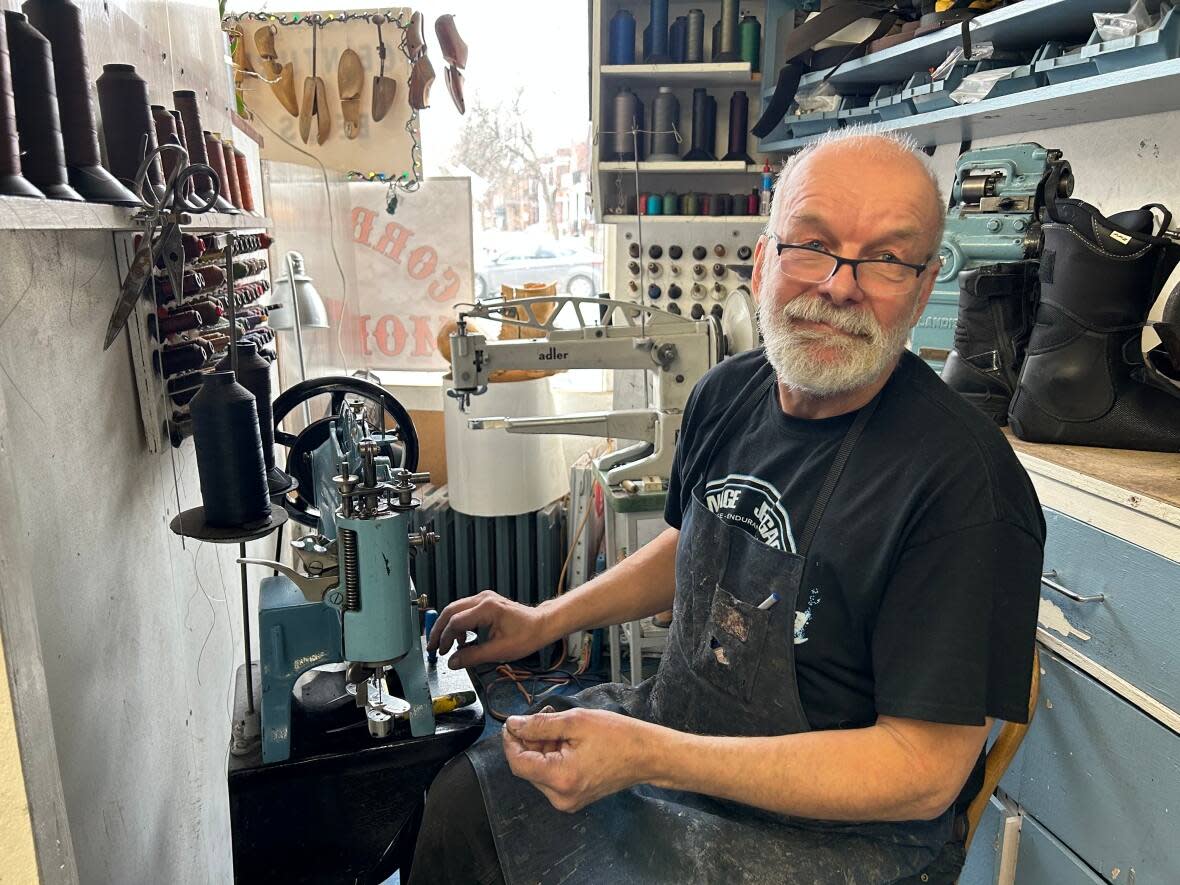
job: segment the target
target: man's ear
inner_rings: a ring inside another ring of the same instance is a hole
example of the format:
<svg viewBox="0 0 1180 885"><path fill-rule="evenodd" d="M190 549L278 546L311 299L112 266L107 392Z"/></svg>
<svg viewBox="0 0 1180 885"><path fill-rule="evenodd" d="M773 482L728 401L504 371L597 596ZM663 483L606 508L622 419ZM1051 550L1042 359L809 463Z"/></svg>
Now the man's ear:
<svg viewBox="0 0 1180 885"><path fill-rule="evenodd" d="M762 289L764 260L765 253L769 242L767 236L764 234L759 237L754 251L751 281L751 289L753 297L756 303L760 300L760 294Z"/></svg>

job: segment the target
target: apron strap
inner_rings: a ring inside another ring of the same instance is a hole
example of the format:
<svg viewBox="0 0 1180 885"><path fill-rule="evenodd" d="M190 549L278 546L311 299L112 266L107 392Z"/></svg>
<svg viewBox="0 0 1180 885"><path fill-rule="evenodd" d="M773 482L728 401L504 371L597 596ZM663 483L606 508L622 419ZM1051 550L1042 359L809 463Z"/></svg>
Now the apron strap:
<svg viewBox="0 0 1180 885"><path fill-rule="evenodd" d="M852 452L870 418L876 409L881 397L881 391L867 404L861 408L845 436L821 487L797 549L801 555L806 556L827 507Z"/></svg>

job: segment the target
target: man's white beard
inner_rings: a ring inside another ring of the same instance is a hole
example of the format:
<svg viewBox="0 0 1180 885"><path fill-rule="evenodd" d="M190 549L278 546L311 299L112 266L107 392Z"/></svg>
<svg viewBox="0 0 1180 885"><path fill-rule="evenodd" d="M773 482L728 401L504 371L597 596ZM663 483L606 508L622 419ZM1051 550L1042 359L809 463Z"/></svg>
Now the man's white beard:
<svg viewBox="0 0 1180 885"><path fill-rule="evenodd" d="M846 393L869 384L883 373L897 358L906 345L910 324L903 320L891 329L883 328L869 309L863 307L839 308L822 298L814 295L798 295L776 312L773 298L768 294L761 299L758 316L767 356L780 383L814 396L825 397ZM793 325L791 319L819 322L852 334L798 328ZM819 349L829 351L826 359L818 354Z"/></svg>

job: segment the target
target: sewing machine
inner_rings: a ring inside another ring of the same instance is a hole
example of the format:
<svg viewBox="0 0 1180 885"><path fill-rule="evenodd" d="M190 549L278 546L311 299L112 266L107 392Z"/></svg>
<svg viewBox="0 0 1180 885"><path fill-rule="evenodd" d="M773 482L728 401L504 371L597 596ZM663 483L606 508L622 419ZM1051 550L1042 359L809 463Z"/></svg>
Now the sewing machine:
<svg viewBox="0 0 1180 885"><path fill-rule="evenodd" d="M493 371L571 368L645 370L651 377L651 407L546 417L500 417L469 420L472 429L500 428L512 433L565 434L640 441L600 459L597 464L608 486L644 482L653 477L665 480L670 474L675 445L688 395L701 376L728 353L754 346L758 340L750 304L726 308L722 322L711 316L693 319L625 301L567 296L543 296L519 299L482 301L460 311L457 330L450 338L451 385L448 392L465 410L471 396L485 392ZM494 341L468 328L468 321L477 319L514 327L536 336Z"/></svg>
<svg viewBox="0 0 1180 885"><path fill-rule="evenodd" d="M1072 194L1073 180L1070 164L1062 158L1062 151L1044 148L1034 143L1020 143L966 151L958 160L939 258L943 261L931 298L913 332L913 349L934 368L940 371L951 348L958 314L959 295L958 276L963 270L987 264L1016 261L1037 256L1040 250L1040 215L1046 188L1055 188L1060 197Z"/></svg>
<svg viewBox="0 0 1180 885"><path fill-rule="evenodd" d="M408 718L414 737L434 732L434 711L421 651L418 611L426 607L426 598L416 596L410 577L410 552L438 540L431 531L413 531L413 512L420 505L413 492L430 476L405 469L393 435L376 430L367 416L365 403L347 400L330 422L326 440L309 453L319 525L317 532L291 543L305 572L268 560L242 559L238 562L266 566L280 573L261 581L259 609L262 754L264 763L284 761L290 756L292 691L298 678L306 671L329 663L348 662L346 684L356 691L356 707L364 707L370 735L388 738L397 719ZM404 701L393 694L395 673Z"/></svg>

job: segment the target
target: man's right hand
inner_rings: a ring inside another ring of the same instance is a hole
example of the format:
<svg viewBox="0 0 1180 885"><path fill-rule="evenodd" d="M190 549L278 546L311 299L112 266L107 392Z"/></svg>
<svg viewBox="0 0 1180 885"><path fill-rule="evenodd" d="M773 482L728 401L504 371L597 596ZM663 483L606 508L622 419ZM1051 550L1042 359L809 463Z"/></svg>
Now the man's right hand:
<svg viewBox="0 0 1180 885"><path fill-rule="evenodd" d="M540 609L515 602L491 590L484 590L480 594L453 602L440 613L428 640L428 651L448 652L457 642L460 647L447 661L451 669L469 668L483 663L514 661L526 656L553 641L546 635L546 614ZM487 627L487 639L477 644L466 645L466 631L478 631Z"/></svg>

